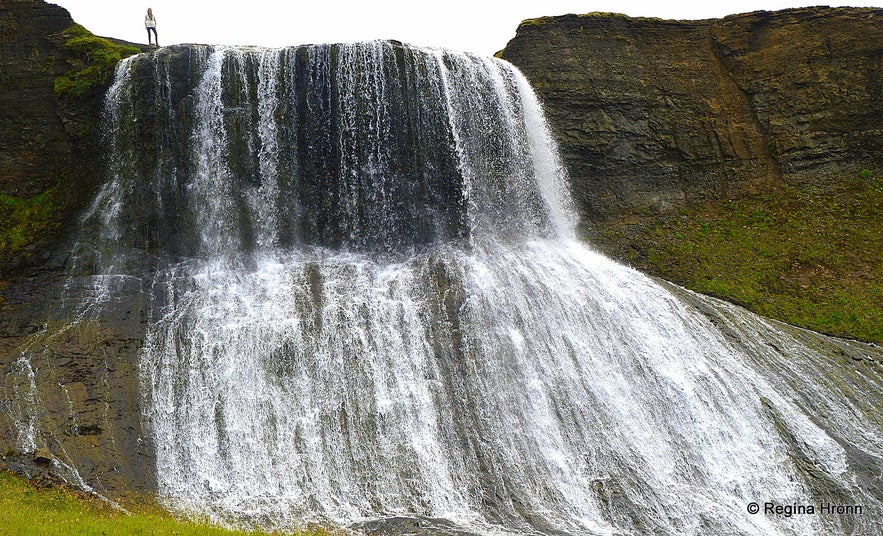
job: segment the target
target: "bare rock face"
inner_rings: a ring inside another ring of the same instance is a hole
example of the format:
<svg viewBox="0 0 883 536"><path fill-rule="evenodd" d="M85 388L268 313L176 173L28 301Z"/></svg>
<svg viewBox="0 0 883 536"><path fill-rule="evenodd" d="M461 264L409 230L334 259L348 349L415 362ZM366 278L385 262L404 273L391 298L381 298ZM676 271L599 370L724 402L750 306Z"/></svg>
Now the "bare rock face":
<svg viewBox="0 0 883 536"><path fill-rule="evenodd" d="M5 194L32 195L45 190L63 169L73 164L73 147L65 128L53 87L54 78L67 69L59 44L52 36L57 35L73 23L67 11L57 6L34 1L5 0L0 9L0 103L0 188Z"/></svg>
<svg viewBox="0 0 883 536"><path fill-rule="evenodd" d="M881 72L883 65L883 10L821 7L730 16L720 20L676 21L631 18L610 14L569 15L524 21L500 56L522 69L542 98L572 179L574 194L587 224L632 221L710 199L739 197L793 183L833 180L837 173L880 164L883 137Z"/></svg>
<svg viewBox="0 0 883 536"><path fill-rule="evenodd" d="M137 298L121 297L118 322L100 326L84 321L65 329L71 319L66 318L65 263L77 217L94 192L102 176L99 125L104 86L74 97L56 92L56 79L83 65L78 51L64 46L74 22L64 8L34 0L3 0L0 4L0 195L3 201L3 241L0 252L0 465L46 482L65 478L71 484L85 483L99 493L110 494L153 489L152 452L141 430L137 359L142 327ZM13 210L20 211L18 222L9 223ZM18 237L27 232L27 241Z"/></svg>
<svg viewBox="0 0 883 536"><path fill-rule="evenodd" d="M809 180L813 176L861 165L880 164L883 145L883 82L880 77L883 72L883 9L814 8L771 13L763 12L727 18L711 26L711 34L726 70L746 96L767 140L770 154L775 158L787 180Z"/></svg>

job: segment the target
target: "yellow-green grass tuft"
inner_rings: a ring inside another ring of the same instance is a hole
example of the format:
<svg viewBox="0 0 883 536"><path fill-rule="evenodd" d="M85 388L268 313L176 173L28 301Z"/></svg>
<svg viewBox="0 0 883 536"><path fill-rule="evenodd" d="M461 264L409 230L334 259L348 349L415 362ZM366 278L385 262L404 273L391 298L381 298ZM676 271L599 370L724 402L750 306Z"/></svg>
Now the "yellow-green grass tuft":
<svg viewBox="0 0 883 536"><path fill-rule="evenodd" d="M22 478L5 471L0 471L0 534L7 536L164 536L211 536L264 535L277 533L235 531L200 523L178 520L157 506L149 505L126 505L128 512L121 511L102 500L62 487L39 488ZM299 533L299 536L332 536L341 533L320 528L311 531Z"/></svg>

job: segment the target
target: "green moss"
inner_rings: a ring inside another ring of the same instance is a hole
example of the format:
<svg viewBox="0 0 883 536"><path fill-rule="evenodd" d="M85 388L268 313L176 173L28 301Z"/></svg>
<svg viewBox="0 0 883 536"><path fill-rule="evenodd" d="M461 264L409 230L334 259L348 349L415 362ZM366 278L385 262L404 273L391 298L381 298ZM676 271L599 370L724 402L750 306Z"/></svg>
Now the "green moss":
<svg viewBox="0 0 883 536"><path fill-rule="evenodd" d="M738 303L760 314L825 333L876 342L883 341L883 234L883 179L880 172L863 172L823 191L817 188L785 188L780 192L759 195L736 201L715 202L683 210L676 215L657 218L623 239L611 231L604 237L611 249L622 248L627 241L634 254L621 254L638 267L692 289Z"/></svg>
<svg viewBox="0 0 883 536"><path fill-rule="evenodd" d="M590 13L578 14L575 16L579 19L591 19L601 21L611 21L616 20L620 21L643 22L651 22L655 23L666 22L665 19L650 17L631 17L625 14L610 12L588 12ZM545 25L556 25L562 21L562 16L545 16L536 18L523 20L519 25L519 29L523 26L530 26L541 27ZM579 31L585 31L584 27L580 26Z"/></svg>
<svg viewBox="0 0 883 536"><path fill-rule="evenodd" d="M670 20L657 17L633 17L625 14L612 12L589 12L591 13L579 14L578 18L595 19L616 19L634 22L641 22L664 23Z"/></svg>
<svg viewBox="0 0 883 536"><path fill-rule="evenodd" d="M580 18L585 18L610 19L614 18L623 19L630 19L630 17L626 15L620 13L608 12L591 12L577 15Z"/></svg>
<svg viewBox="0 0 883 536"><path fill-rule="evenodd" d="M58 226L57 220L60 207L55 200L55 187L27 199L0 193L0 251L7 250L13 252L38 240L43 232L50 230Z"/></svg>
<svg viewBox="0 0 883 536"><path fill-rule="evenodd" d="M267 534L263 532L244 532L227 530L205 524L177 520L156 506L144 505L127 505L128 513L113 508L103 501L60 487L38 489L23 479L6 472L0 472L0 532L5 535L31 536L78 535L99 535L118 536L131 535L230 536L246 534L256 535ZM321 529L302 532L300 536L331 536L337 532Z"/></svg>
<svg viewBox="0 0 883 536"><path fill-rule="evenodd" d="M541 17L543 18L529 19L523 20L519 25L519 27L524 26L534 26L538 27L547 22L551 22L551 18L547 17Z"/></svg>
<svg viewBox="0 0 883 536"><path fill-rule="evenodd" d="M116 64L123 58L141 52L137 47L117 44L103 38L97 37L80 25L75 24L60 33L65 40L64 47L73 53L74 59L70 61L72 68L63 75L56 78L54 88L58 96L66 95L83 96L91 93L94 88L107 82Z"/></svg>

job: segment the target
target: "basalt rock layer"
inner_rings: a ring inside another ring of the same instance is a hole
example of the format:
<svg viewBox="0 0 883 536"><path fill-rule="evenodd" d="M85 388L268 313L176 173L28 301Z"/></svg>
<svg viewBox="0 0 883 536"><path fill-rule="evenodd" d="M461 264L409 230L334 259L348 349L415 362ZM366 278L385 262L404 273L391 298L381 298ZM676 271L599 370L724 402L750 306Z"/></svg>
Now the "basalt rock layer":
<svg viewBox="0 0 883 536"><path fill-rule="evenodd" d="M120 311L120 324L99 326L87 324L45 336L59 326L47 322L47 312L64 303L64 266L78 215L93 196L103 174L99 126L104 92L110 80L98 75L77 92L61 91L57 84L58 79L87 69L92 58L81 48L66 46L73 37L85 37L92 46L97 38L76 25L65 8L35 0L4 0L0 5L0 223L0 394L0 452L3 466L37 479L67 478L73 484L90 483L101 493L150 489L152 477L146 470L151 454L142 438L138 403L137 349L140 343L133 335L131 305ZM31 438L13 423L12 415L29 404L45 420L47 433L42 438ZM20 358L26 352L35 352L43 356L36 370L23 370ZM77 466L85 482L69 479L73 472L59 463L58 452L68 452L67 462ZM40 448L22 448L31 439L35 439Z"/></svg>
<svg viewBox="0 0 883 536"><path fill-rule="evenodd" d="M500 56L519 67L541 94L572 180L572 186L586 223L633 221L711 199L738 198L786 184L814 183L823 186L843 173L880 166L883 143L883 82L883 10L821 7L770 12L763 11L710 20L682 21L634 18L598 13L525 20Z"/></svg>

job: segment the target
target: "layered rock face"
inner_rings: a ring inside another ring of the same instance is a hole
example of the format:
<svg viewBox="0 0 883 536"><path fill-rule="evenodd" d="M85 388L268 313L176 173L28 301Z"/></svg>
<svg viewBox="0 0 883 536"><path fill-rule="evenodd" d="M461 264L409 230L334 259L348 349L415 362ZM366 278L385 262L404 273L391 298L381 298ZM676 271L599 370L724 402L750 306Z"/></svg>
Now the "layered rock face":
<svg viewBox="0 0 883 536"><path fill-rule="evenodd" d="M586 223L623 223L715 198L736 198L782 185L812 182L823 185L842 173L881 165L882 127L883 9L813 8L737 15L718 20L676 21L631 18L610 14L569 15L525 21L500 55L520 68L541 94L571 177L574 193Z"/></svg>
<svg viewBox="0 0 883 536"><path fill-rule="evenodd" d="M64 119L60 114L60 107L53 90L53 79L69 68L59 53L63 50L53 37L74 23L67 11L57 6L33 1L7 0L0 10L0 111L0 192L17 195L32 195L47 189L63 170L73 164L73 143L65 129Z"/></svg>
<svg viewBox="0 0 883 536"><path fill-rule="evenodd" d="M99 127L104 88L99 85L91 93L74 96L57 94L55 80L74 68L82 68L82 56L64 44L69 37L63 33L75 23L62 7L36 0L3 0L0 4L0 194L5 212L20 206L19 223L3 219L3 242L0 254L0 465L37 478L61 476L76 484L67 463L77 467L83 479L101 493L152 488L152 477L146 468L153 455L141 437L137 366L138 304L120 298L119 322L100 326L87 322L71 330L58 331L46 312L65 307L64 265L78 214L90 199L102 175ZM42 436L35 437L12 416L31 411L42 417ZM37 356L34 368L21 361L24 354ZM43 220L41 227L32 224L37 217ZM28 235L16 243L16 233ZM66 459L55 455L66 451Z"/></svg>

